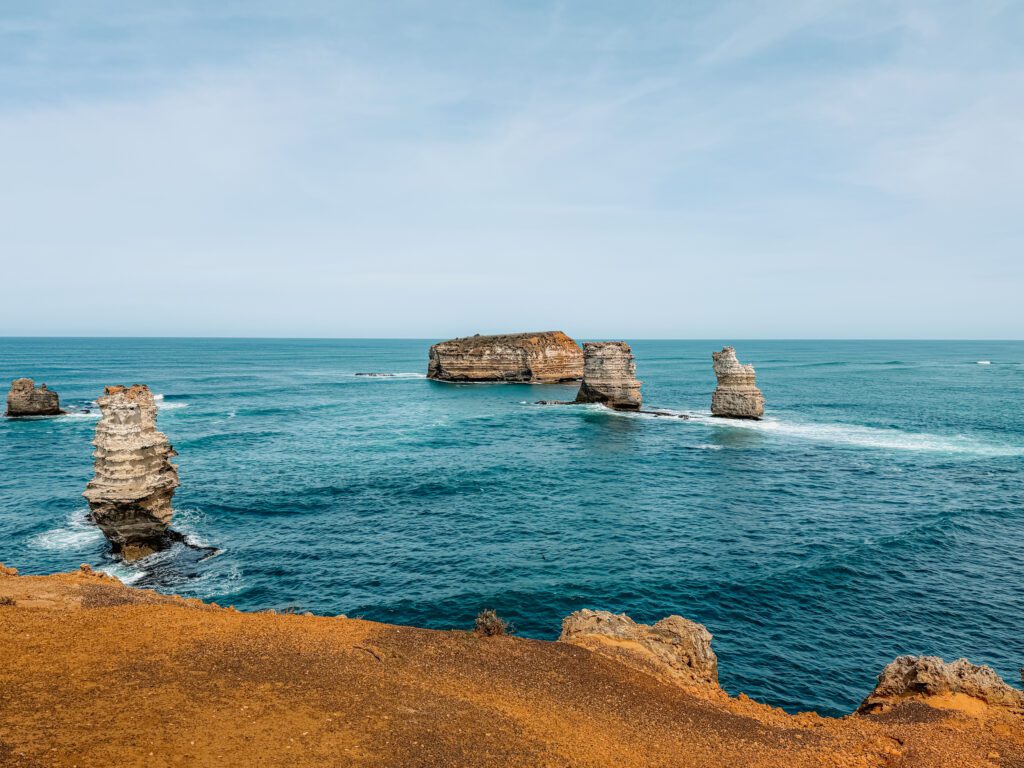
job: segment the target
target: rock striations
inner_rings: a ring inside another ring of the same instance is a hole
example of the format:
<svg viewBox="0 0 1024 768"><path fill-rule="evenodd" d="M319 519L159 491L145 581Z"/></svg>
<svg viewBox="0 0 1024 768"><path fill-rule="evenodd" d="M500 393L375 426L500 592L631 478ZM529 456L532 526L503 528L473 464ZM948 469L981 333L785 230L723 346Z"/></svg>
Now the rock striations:
<svg viewBox="0 0 1024 768"><path fill-rule="evenodd" d="M583 609L564 618L559 641L573 644L615 659L627 665L686 686L718 688L717 658L711 647L712 635L704 626L676 615L668 616L652 626L636 623L626 615Z"/></svg>
<svg viewBox="0 0 1024 768"><path fill-rule="evenodd" d="M946 697L965 696L982 701L989 705L1006 708L1024 713L1024 692L1005 683L993 669L987 666L973 664L964 658L947 663L937 656L900 656L887 665L879 676L877 686L858 708L858 713L868 713L885 710L907 699L926 699L930 697Z"/></svg>
<svg viewBox="0 0 1024 768"><path fill-rule="evenodd" d="M753 366L741 364L738 360L734 348L727 346L719 352L712 352L714 370L717 380L717 387L712 396L712 415L722 417L752 419L759 419L763 416L765 399L755 384L755 372Z"/></svg>
<svg viewBox="0 0 1024 768"><path fill-rule="evenodd" d="M6 416L13 417L36 416L49 416L60 415L64 413L60 408L58 393L47 389L45 382L36 387L33 380L28 378L21 378L13 381L7 397L7 405Z"/></svg>
<svg viewBox="0 0 1024 768"><path fill-rule="evenodd" d="M464 337L450 340L430 346L427 377L431 379L455 382L488 382L555 383L579 380L583 373L583 354L576 342L560 330L546 332Z"/></svg>
<svg viewBox="0 0 1024 768"><path fill-rule="evenodd" d="M156 551L165 539L172 514L171 499L179 484L177 469L169 460L176 454L165 435L156 429L157 408L148 386L136 384L130 387L110 386L98 400L102 413L94 438L95 476L88 484L84 494L90 506L92 518L118 552L127 560L134 560Z"/></svg>
<svg viewBox="0 0 1024 768"><path fill-rule="evenodd" d="M636 377L636 366L630 346L626 342L616 341L614 342L585 342L583 346L584 350L584 364L583 381L576 398L577 403L600 403L617 410L639 410L642 404L641 383Z"/></svg>

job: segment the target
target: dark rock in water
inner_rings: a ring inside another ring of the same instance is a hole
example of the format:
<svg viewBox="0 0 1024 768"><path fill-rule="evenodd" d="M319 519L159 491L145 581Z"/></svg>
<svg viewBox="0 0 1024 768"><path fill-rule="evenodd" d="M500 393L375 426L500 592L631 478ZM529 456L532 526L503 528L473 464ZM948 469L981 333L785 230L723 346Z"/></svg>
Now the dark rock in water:
<svg viewBox="0 0 1024 768"><path fill-rule="evenodd" d="M741 364L738 360L734 348L727 346L719 352L712 352L714 370L717 381L717 387L713 394L711 407L712 415L722 417L746 419L759 419L763 416L765 400L762 394L755 384L755 372L753 366Z"/></svg>
<svg viewBox="0 0 1024 768"><path fill-rule="evenodd" d="M40 416L56 416L65 413L60 408L58 393L48 389L45 382L36 387L33 380L28 378L21 378L13 381L7 397L7 405L6 416L11 417Z"/></svg>
<svg viewBox="0 0 1024 768"><path fill-rule="evenodd" d="M432 346L429 351L428 378L441 381L466 382L560 383L579 380L583 373L583 353L575 342L562 331L464 337L441 342Z"/></svg>
<svg viewBox="0 0 1024 768"><path fill-rule="evenodd" d="M618 410L639 410L642 404L641 383L636 377L636 368L633 355L627 342L584 342L584 374L582 383L575 401L579 403L599 403Z"/></svg>
<svg viewBox="0 0 1024 768"><path fill-rule="evenodd" d="M929 656L901 656L886 666L878 678L878 683L873 691L862 703L858 709L858 713L872 713L885 710L901 701L947 695L962 695L978 699L990 705L1024 712L1024 692L1005 683L993 669L987 666L971 664L965 657L946 664L940 657Z"/></svg>
<svg viewBox="0 0 1024 768"><path fill-rule="evenodd" d="M358 377L376 377L385 378L396 377L398 374L390 373L359 372L353 374Z"/></svg>
<svg viewBox="0 0 1024 768"><path fill-rule="evenodd" d="M138 559L166 546L172 514L171 499L179 484L177 470L170 460L176 453L163 433L156 429L157 410L153 396L145 385L107 387L104 395L98 399L102 414L96 428L94 458L95 476L88 484L84 494L89 504L93 520L125 561Z"/></svg>

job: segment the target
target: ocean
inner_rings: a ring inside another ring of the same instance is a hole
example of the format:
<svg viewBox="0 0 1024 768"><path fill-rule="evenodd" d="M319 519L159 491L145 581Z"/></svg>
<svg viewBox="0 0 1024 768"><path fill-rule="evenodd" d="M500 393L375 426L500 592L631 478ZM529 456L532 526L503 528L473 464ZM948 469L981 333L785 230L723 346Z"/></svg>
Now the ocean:
<svg viewBox="0 0 1024 768"><path fill-rule="evenodd" d="M1024 342L818 341L733 341L742 362L754 364L768 408L761 423L713 419L708 411L714 383L710 355L723 341L632 341L646 406L690 415L688 421L618 413L596 406L538 406L534 401L572 399L575 385L454 385L425 380L428 340L328 340L0 338L0 381L28 375L58 391L70 415L56 419L0 420L0 561L28 574L70 570L86 562L132 584L250 609L292 609L436 628L469 628L480 609L493 607L525 637L555 639L563 616L583 607L623 612L644 623L675 613L705 624L713 634L723 688L790 710L848 714L870 690L883 666L899 654L931 654L989 664L1015 684L1024 655ZM104 384L146 382L160 397L159 425L181 455L174 527L217 554L180 544L131 566L112 560L81 496L92 468L91 441Z"/></svg>

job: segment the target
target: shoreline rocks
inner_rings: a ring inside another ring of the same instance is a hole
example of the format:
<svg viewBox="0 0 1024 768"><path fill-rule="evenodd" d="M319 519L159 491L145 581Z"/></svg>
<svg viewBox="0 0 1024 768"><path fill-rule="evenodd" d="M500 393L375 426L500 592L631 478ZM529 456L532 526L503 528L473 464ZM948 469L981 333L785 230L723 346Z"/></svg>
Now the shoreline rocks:
<svg viewBox="0 0 1024 768"><path fill-rule="evenodd" d="M887 665L879 676L877 686L856 711L861 714L883 711L904 700L951 695L962 695L981 700L989 705L1024 712L1024 691L1011 687L990 667L983 665L974 665L964 657L948 663L935 656L908 656L899 657Z"/></svg>
<svg viewBox="0 0 1024 768"><path fill-rule="evenodd" d="M440 381L462 382L564 383L579 380L583 374L583 352L574 340L561 331L463 337L437 343L430 347L427 378Z"/></svg>
<svg viewBox="0 0 1024 768"><path fill-rule="evenodd" d="M44 416L57 416L65 413L60 407L58 392L47 389L46 383L42 383L37 387L31 378L20 378L13 381L7 396L7 407L5 415L9 417Z"/></svg>
<svg viewBox="0 0 1024 768"><path fill-rule="evenodd" d="M127 561L136 560L162 548L168 540L168 529L173 513L171 503L174 492L179 484L177 467L169 461L176 453L165 435L156 428L156 404L148 386L135 384L130 387L110 386L98 400L102 415L97 425L94 442L95 474L83 493L89 504L92 518L118 553Z"/></svg>
<svg viewBox="0 0 1024 768"><path fill-rule="evenodd" d="M563 620L559 641L579 646L617 660L627 665L686 686L719 689L717 657L711 648L712 635L704 626L676 615L669 616L652 625L638 624L627 615L585 609L572 613Z"/></svg>
<svg viewBox="0 0 1024 768"><path fill-rule="evenodd" d="M713 416L744 419L759 419L763 416L765 400L762 394L755 384L755 371L752 365L739 363L734 347L726 346L719 352L712 352L714 371L718 383L712 397L711 411Z"/></svg>
<svg viewBox="0 0 1024 768"><path fill-rule="evenodd" d="M575 402L580 403L598 403L617 410L639 410L642 404L641 383L636 377L636 365L630 346L621 340L611 342L585 342L583 346L584 352L584 363L583 380Z"/></svg>

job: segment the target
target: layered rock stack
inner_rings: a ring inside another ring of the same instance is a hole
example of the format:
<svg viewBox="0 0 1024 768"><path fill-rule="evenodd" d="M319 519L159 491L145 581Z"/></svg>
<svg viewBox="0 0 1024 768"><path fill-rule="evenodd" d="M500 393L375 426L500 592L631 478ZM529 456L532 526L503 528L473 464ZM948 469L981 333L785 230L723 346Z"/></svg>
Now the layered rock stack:
<svg viewBox="0 0 1024 768"><path fill-rule="evenodd" d="M713 394L711 410L714 416L745 419L759 419L763 416L765 400L762 394L755 384L755 372L753 366L741 364L738 360L734 348L726 346L719 352L712 352L714 370L717 380L717 387Z"/></svg>
<svg viewBox="0 0 1024 768"><path fill-rule="evenodd" d="M584 342L584 364L583 381L576 398L576 403L600 403L617 410L639 410L642 404L641 383L636 377L635 361L629 345L624 342Z"/></svg>
<svg viewBox="0 0 1024 768"><path fill-rule="evenodd" d="M45 382L36 387L33 380L29 378L21 378L13 381L7 397L7 405L6 416L13 417L36 416L51 416L60 415L64 413L60 408L58 393L48 389Z"/></svg>
<svg viewBox="0 0 1024 768"><path fill-rule="evenodd" d="M704 626L676 615L666 617L652 626L636 623L628 615L583 609L564 618L559 641L583 647L654 675L688 687L709 687L718 690L717 656L711 649L712 635Z"/></svg>
<svg viewBox="0 0 1024 768"><path fill-rule="evenodd" d="M428 378L442 381L471 382L559 383L579 380L583 373L583 354L576 342L561 331L509 334L458 338L434 344L429 351Z"/></svg>
<svg viewBox="0 0 1024 768"><path fill-rule="evenodd" d="M90 506L92 519L125 560L135 560L158 550L165 540L172 513L171 499L179 484L177 469L169 460L176 454L165 435L156 429L157 410L153 396L146 385L132 385L131 387L109 386L98 400L102 415L97 425L94 442L95 476L88 484L84 494Z"/></svg>

